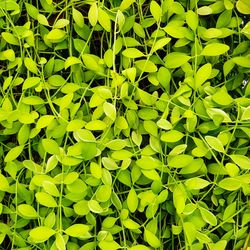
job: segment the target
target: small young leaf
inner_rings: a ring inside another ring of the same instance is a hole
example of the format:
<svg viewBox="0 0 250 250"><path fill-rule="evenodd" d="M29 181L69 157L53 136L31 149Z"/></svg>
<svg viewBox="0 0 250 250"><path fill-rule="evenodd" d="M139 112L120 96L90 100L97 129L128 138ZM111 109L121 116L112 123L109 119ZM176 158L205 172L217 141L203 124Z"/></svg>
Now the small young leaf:
<svg viewBox="0 0 250 250"><path fill-rule="evenodd" d="M153 0L153 1L150 2L150 11L154 19L158 22L161 20L162 13L162 9L161 8L157 2Z"/></svg>
<svg viewBox="0 0 250 250"><path fill-rule="evenodd" d="M21 146L17 146L11 149L7 154L4 159L5 162L9 162L15 160L22 152L24 148L24 145L19 145Z"/></svg>
<svg viewBox="0 0 250 250"><path fill-rule="evenodd" d="M93 3L90 7L88 14L88 19L91 25L94 26L97 24L98 18L98 8L96 4L97 3Z"/></svg>
<svg viewBox="0 0 250 250"><path fill-rule="evenodd" d="M0 173L0 191L4 191L4 192L8 190L9 188L9 183L7 179L4 175Z"/></svg>

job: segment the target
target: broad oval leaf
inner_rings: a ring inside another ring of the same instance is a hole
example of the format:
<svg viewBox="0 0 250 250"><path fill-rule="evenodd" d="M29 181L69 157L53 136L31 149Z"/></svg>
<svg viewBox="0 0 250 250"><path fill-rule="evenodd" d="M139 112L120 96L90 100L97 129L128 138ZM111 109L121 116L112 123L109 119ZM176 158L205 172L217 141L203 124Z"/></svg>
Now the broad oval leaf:
<svg viewBox="0 0 250 250"><path fill-rule="evenodd" d="M50 237L56 233L56 231L48 227L44 226L40 226L33 229L29 232L29 235L32 241L32 242L36 243L40 243L44 242L50 238Z"/></svg>
<svg viewBox="0 0 250 250"><path fill-rule="evenodd" d="M228 45L219 43L213 43L211 44L207 44L209 45L205 46L201 53L201 55L206 56L218 56L223 54L227 52L230 48Z"/></svg>
<svg viewBox="0 0 250 250"><path fill-rule="evenodd" d="M217 137L209 136L205 136L205 139L209 146L216 151L223 153L225 152L225 150L222 143Z"/></svg>
<svg viewBox="0 0 250 250"><path fill-rule="evenodd" d="M166 56L164 60L165 60L165 66L168 68L177 68L181 66L187 62L191 59L191 57L183 53L177 52L174 52L170 53Z"/></svg>
<svg viewBox="0 0 250 250"><path fill-rule="evenodd" d="M20 204L22 205L18 205L17 210L21 216L22 216L29 219L33 219L38 217L38 215L36 211L31 205L25 204Z"/></svg>
<svg viewBox="0 0 250 250"><path fill-rule="evenodd" d="M88 225L82 224L75 224L71 226L66 229L65 232L66 234L72 237L83 237L89 230L90 229Z"/></svg>

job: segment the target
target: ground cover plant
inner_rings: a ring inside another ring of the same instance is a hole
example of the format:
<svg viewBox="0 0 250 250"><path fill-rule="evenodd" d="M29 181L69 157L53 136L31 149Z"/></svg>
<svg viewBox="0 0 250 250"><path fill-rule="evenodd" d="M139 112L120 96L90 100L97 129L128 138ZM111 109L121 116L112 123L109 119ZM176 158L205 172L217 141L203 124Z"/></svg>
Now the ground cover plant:
<svg viewBox="0 0 250 250"><path fill-rule="evenodd" d="M164 250L185 249L200 250L249 249L250 195L250 170L249 147L250 125L250 86L249 82L250 62L250 0L163 0L159 1L131 0L106 0L100 1L60 0L0 0L0 200L0 249L114 250L119 249L141 250L160 249Z"/></svg>

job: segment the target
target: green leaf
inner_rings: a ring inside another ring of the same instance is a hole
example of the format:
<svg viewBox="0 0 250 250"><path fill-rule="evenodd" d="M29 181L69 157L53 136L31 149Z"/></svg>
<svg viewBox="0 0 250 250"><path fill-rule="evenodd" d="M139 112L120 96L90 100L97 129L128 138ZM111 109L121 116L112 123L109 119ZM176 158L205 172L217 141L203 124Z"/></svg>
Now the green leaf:
<svg viewBox="0 0 250 250"><path fill-rule="evenodd" d="M17 210L21 216L26 218L29 219L34 219L38 217L38 215L36 211L31 205L25 204L20 204L22 205L18 205Z"/></svg>
<svg viewBox="0 0 250 250"><path fill-rule="evenodd" d="M210 63L208 63L206 64L201 67L200 67L195 76L195 88L198 89L210 76L212 71L212 67Z"/></svg>
<svg viewBox="0 0 250 250"><path fill-rule="evenodd" d="M242 67L249 68L250 68L250 59L248 57L244 57L243 56L239 57L236 57L232 58L232 62Z"/></svg>
<svg viewBox="0 0 250 250"><path fill-rule="evenodd" d="M34 6L28 3L25 3L25 6L28 14L34 19L36 19L38 14L39 14L39 13L38 9Z"/></svg>
<svg viewBox="0 0 250 250"><path fill-rule="evenodd" d="M144 231L144 236L147 243L154 248L159 248L161 245L161 243L158 237L150 231L146 229Z"/></svg>
<svg viewBox="0 0 250 250"><path fill-rule="evenodd" d="M84 18L81 12L74 8L72 8L72 13L73 19L78 26L82 28L84 27Z"/></svg>
<svg viewBox="0 0 250 250"><path fill-rule="evenodd" d="M49 26L49 23L47 19L44 15L39 13L37 16L37 20L40 24L45 26Z"/></svg>
<svg viewBox="0 0 250 250"><path fill-rule="evenodd" d="M92 131L101 130L105 130L107 126L108 125L104 122L100 120L95 120L88 122L85 126L85 128Z"/></svg>
<svg viewBox="0 0 250 250"><path fill-rule="evenodd" d="M88 202L88 206L91 212L92 211L93 213L97 213L98 214L103 212L104 211L102 207L100 205L96 200L89 200Z"/></svg>
<svg viewBox="0 0 250 250"><path fill-rule="evenodd" d="M94 26L97 24L98 18L98 8L96 4L97 3L93 3L90 7L88 14L88 19L91 25Z"/></svg>
<svg viewBox="0 0 250 250"><path fill-rule="evenodd" d="M162 10L158 3L155 1L151 1L150 4L150 11L154 19L158 22L161 20L162 12Z"/></svg>
<svg viewBox="0 0 250 250"><path fill-rule="evenodd" d="M103 105L103 110L107 117L108 117L113 121L115 121L116 117L116 109L114 105L108 102L104 102Z"/></svg>
<svg viewBox="0 0 250 250"><path fill-rule="evenodd" d="M186 21L189 27L194 31L197 29L199 20L198 19L197 14L192 11L193 10L188 10L186 13Z"/></svg>
<svg viewBox="0 0 250 250"><path fill-rule="evenodd" d="M202 207L199 207L200 212L202 217L204 221L213 226L216 226L217 224L217 219L215 215L213 213L206 209Z"/></svg>
<svg viewBox="0 0 250 250"><path fill-rule="evenodd" d="M178 168L182 168L187 166L192 162L193 158L193 156L185 154L181 154L179 155L173 156L169 156L168 159L168 165L169 167Z"/></svg>
<svg viewBox="0 0 250 250"><path fill-rule="evenodd" d="M42 226L40 226L33 229L29 232L29 236L30 236L32 242L37 243L41 243L46 241L52 236L56 233L55 230L52 229L48 227Z"/></svg>
<svg viewBox="0 0 250 250"><path fill-rule="evenodd" d="M88 233L89 229L90 229L88 225L82 224L75 224L71 226L66 229L65 232L66 234L72 237L83 237Z"/></svg>
<svg viewBox="0 0 250 250"><path fill-rule="evenodd" d="M56 29L52 29L47 35L47 38L50 42L55 43L61 42L66 36L66 34L64 30L58 29L54 28Z"/></svg>
<svg viewBox="0 0 250 250"><path fill-rule="evenodd" d="M15 160L22 152L24 148L24 145L19 145L21 146L17 146L11 149L7 154L4 159L5 162L9 162Z"/></svg>
<svg viewBox="0 0 250 250"><path fill-rule="evenodd" d="M152 73L157 71L157 67L152 61L148 60L139 60L135 62L135 66L140 70L143 72L145 72Z"/></svg>
<svg viewBox="0 0 250 250"><path fill-rule="evenodd" d="M241 188L242 187L242 183L241 181L236 179L237 178L228 177L230 178L225 178L219 182L218 186L222 188L223 189L230 191L234 191Z"/></svg>
<svg viewBox="0 0 250 250"><path fill-rule="evenodd" d="M222 106L226 106L231 104L234 100L233 99L227 92L224 88L219 88L216 92L216 93L212 95L212 100L218 104Z"/></svg>
<svg viewBox="0 0 250 250"><path fill-rule="evenodd" d="M185 193L182 185L180 184L179 184L174 188L173 195L173 202L176 209L177 214L181 214L184 210L185 208L186 198L187 200L186 196L186 193Z"/></svg>
<svg viewBox="0 0 250 250"><path fill-rule="evenodd" d="M150 53L153 53L160 49L161 49L171 41L171 38L162 38L158 40L153 44L153 45L151 49Z"/></svg>
<svg viewBox="0 0 250 250"><path fill-rule="evenodd" d="M184 137L184 134L176 130L171 130L167 132L166 132L161 135L160 139L165 142L170 143L176 142L180 140Z"/></svg>
<svg viewBox="0 0 250 250"><path fill-rule="evenodd" d="M141 168L147 170L149 170L157 168L161 166L161 162L157 159L150 156L142 156L141 158L136 161L136 164Z"/></svg>
<svg viewBox="0 0 250 250"><path fill-rule="evenodd" d="M123 11L129 8L135 1L136 0L122 0L121 4L119 8L122 12Z"/></svg>
<svg viewBox="0 0 250 250"><path fill-rule="evenodd" d="M209 146L216 151L223 153L225 152L225 150L222 143L217 137L209 136L205 136L205 139Z"/></svg>
<svg viewBox="0 0 250 250"><path fill-rule="evenodd" d="M201 53L201 55L206 56L218 56L223 54L227 52L230 48L228 45L219 43L211 43L204 47L204 48Z"/></svg>
<svg viewBox="0 0 250 250"><path fill-rule="evenodd" d="M4 175L0 173L0 191L4 191L4 192L8 190L9 188L9 183L7 179Z"/></svg>
<svg viewBox="0 0 250 250"><path fill-rule="evenodd" d="M222 220L225 221L235 214L236 212L236 207L237 203L236 202L232 202L234 203L229 204L226 208L223 214L223 216Z"/></svg>
<svg viewBox="0 0 250 250"><path fill-rule="evenodd" d="M69 20L65 19L58 19L54 25L53 24L53 28L57 28L58 29L64 28L65 26L69 25L70 21L69 23Z"/></svg>
<svg viewBox="0 0 250 250"><path fill-rule="evenodd" d="M4 40L8 43L10 44L19 46L19 40L12 34L8 32L2 32L1 35Z"/></svg>
<svg viewBox="0 0 250 250"><path fill-rule="evenodd" d="M33 59L28 57L25 57L24 60L24 64L27 69L31 72L35 74L38 74L38 70L37 65Z"/></svg>
<svg viewBox="0 0 250 250"><path fill-rule="evenodd" d="M37 202L46 207L52 207L50 208L57 207L57 203L53 197L51 195L44 192L37 192L35 195L35 196L37 200Z"/></svg>
<svg viewBox="0 0 250 250"><path fill-rule="evenodd" d="M105 10L103 10L100 6L98 9L98 21L103 28L108 32L112 31L111 30L111 21L109 16Z"/></svg>
<svg viewBox="0 0 250 250"><path fill-rule="evenodd" d="M138 197L134 189L132 188L129 192L127 199L127 205L129 210L133 213L137 210L138 204Z"/></svg>
<svg viewBox="0 0 250 250"><path fill-rule="evenodd" d="M66 244L63 237L60 233L57 233L56 236L56 241L55 241L57 249L60 250L66 250Z"/></svg>
<svg viewBox="0 0 250 250"><path fill-rule="evenodd" d="M140 227L140 225L136 222L131 219L126 219L122 221L122 225L123 224L125 228L132 230L139 229Z"/></svg>
<svg viewBox="0 0 250 250"><path fill-rule="evenodd" d="M199 190L204 188L208 186L209 184L210 186L210 182L201 178L197 177L192 177L194 178L191 178L185 181L185 185L186 185L188 189Z"/></svg>
<svg viewBox="0 0 250 250"><path fill-rule="evenodd" d="M59 146L58 146L57 142L51 139L42 139L42 144L44 148L44 150L50 154L52 154L53 156L53 154L57 155L60 154Z"/></svg>
<svg viewBox="0 0 250 250"><path fill-rule="evenodd" d="M58 197L60 196L60 192L58 190L56 186L53 182L48 181L44 181L42 184L43 187L45 191L49 194L53 196Z"/></svg>
<svg viewBox="0 0 250 250"><path fill-rule="evenodd" d="M77 64L81 64L81 60L79 58L72 56L69 57L68 56L65 62L64 67L66 69L73 65Z"/></svg>
<svg viewBox="0 0 250 250"><path fill-rule="evenodd" d="M238 0L236 3L236 7L239 12L243 14L248 15L250 14L250 5L248 0Z"/></svg>
<svg viewBox="0 0 250 250"><path fill-rule="evenodd" d="M124 50L123 50L122 54L127 57L130 58L136 58L143 57L144 55L141 51L135 48L128 48Z"/></svg>
<svg viewBox="0 0 250 250"><path fill-rule="evenodd" d="M191 57L183 53L177 52L171 52L173 53L169 53L164 59L166 68L167 67L168 68L177 68L181 66L187 62L191 59Z"/></svg>
<svg viewBox="0 0 250 250"><path fill-rule="evenodd" d="M30 77L28 78L24 81L22 89L24 90L27 89L31 88L39 84L41 80L39 77Z"/></svg>
<svg viewBox="0 0 250 250"><path fill-rule="evenodd" d="M202 16L204 15L208 15L212 14L212 9L208 6L203 6L199 8L198 7L197 13Z"/></svg>
<svg viewBox="0 0 250 250"><path fill-rule="evenodd" d="M236 155L231 155L229 156L233 161L236 165L237 164L240 168L248 170L250 169L250 161L249 157L245 156L246 155L242 155L234 154Z"/></svg>

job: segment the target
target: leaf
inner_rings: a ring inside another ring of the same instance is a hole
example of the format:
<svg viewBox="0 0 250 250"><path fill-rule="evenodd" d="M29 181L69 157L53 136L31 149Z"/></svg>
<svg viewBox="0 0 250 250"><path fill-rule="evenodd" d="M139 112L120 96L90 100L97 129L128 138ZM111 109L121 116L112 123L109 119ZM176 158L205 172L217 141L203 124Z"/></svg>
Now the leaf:
<svg viewBox="0 0 250 250"><path fill-rule="evenodd" d="M85 54L81 56L83 57L82 58L85 65L87 69L94 71L97 71L99 67L99 65L95 58L94 59L93 55L89 54Z"/></svg>
<svg viewBox="0 0 250 250"><path fill-rule="evenodd" d="M161 245L161 243L158 237L150 231L146 229L144 231L144 236L147 243L154 248L159 248Z"/></svg>
<svg viewBox="0 0 250 250"><path fill-rule="evenodd" d="M157 159L154 158L150 156L142 156L141 158L136 161L136 164L141 168L147 170L149 170L157 168L161 166L161 162Z"/></svg>
<svg viewBox="0 0 250 250"><path fill-rule="evenodd" d="M39 77L30 77L28 78L24 81L22 89L24 90L27 89L31 88L39 84L41 80Z"/></svg>
<svg viewBox="0 0 250 250"><path fill-rule="evenodd" d="M45 191L49 194L53 196L58 197L60 196L60 192L58 190L56 186L53 182L47 181L43 181L42 185Z"/></svg>
<svg viewBox="0 0 250 250"><path fill-rule="evenodd" d="M20 204L22 205L18 205L17 210L21 216L29 219L34 219L38 217L38 215L36 211L31 205L25 204Z"/></svg>
<svg viewBox="0 0 250 250"><path fill-rule="evenodd" d="M89 226L84 224L75 224L71 226L66 229L65 232L66 234L72 237L82 237L86 235L86 234L89 230Z"/></svg>
<svg viewBox="0 0 250 250"><path fill-rule="evenodd" d="M115 121L116 117L116 109L114 105L108 102L104 102L103 105L103 110L107 117L108 117L113 121Z"/></svg>
<svg viewBox="0 0 250 250"><path fill-rule="evenodd" d="M45 26L49 26L49 23L47 19L44 15L39 13L37 16L37 20L40 24Z"/></svg>
<svg viewBox="0 0 250 250"><path fill-rule="evenodd" d="M150 53L153 53L160 49L161 49L171 41L171 38L162 38L158 40L153 44L153 45L151 49Z"/></svg>
<svg viewBox="0 0 250 250"><path fill-rule="evenodd" d="M186 185L188 189L199 190L204 188L208 186L209 184L210 186L210 182L208 182L208 181L198 177L194 177L192 178L191 178L185 181L185 185Z"/></svg>
<svg viewBox="0 0 250 250"><path fill-rule="evenodd" d="M139 229L140 227L140 225L136 222L131 219L126 219L122 221L122 225L123 224L125 228L132 230Z"/></svg>
<svg viewBox="0 0 250 250"><path fill-rule="evenodd" d="M154 19L158 22L161 20L162 12L161 8L157 2L153 0L153 1L150 2L150 11Z"/></svg>
<svg viewBox="0 0 250 250"><path fill-rule="evenodd" d="M187 166L192 162L193 158L193 156L185 154L181 154L179 155L173 156L169 156L168 159L168 165L169 167L178 168L182 168Z"/></svg>
<svg viewBox="0 0 250 250"><path fill-rule="evenodd" d="M50 208L57 207L57 203L53 197L51 195L44 192L37 192L35 195L35 196L37 200L37 202L46 207L52 207Z"/></svg>
<svg viewBox="0 0 250 250"><path fill-rule="evenodd" d="M237 178L227 177L229 178L225 178L219 182L218 186L223 189L230 191L234 191L240 189L242 187L242 183L241 181L236 179Z"/></svg>
<svg viewBox="0 0 250 250"><path fill-rule="evenodd" d="M188 10L186 13L186 21L189 27L194 31L197 29L199 20L198 19L197 14L192 11L193 10Z"/></svg>
<svg viewBox="0 0 250 250"><path fill-rule="evenodd" d="M39 14L39 13L38 9L34 6L28 3L25 3L25 6L28 14L34 19L36 19L38 14Z"/></svg>
<svg viewBox="0 0 250 250"><path fill-rule="evenodd" d="M0 191L3 191L4 192L8 190L9 188L9 183L7 179L4 175L0 173Z"/></svg>
<svg viewBox="0 0 250 250"><path fill-rule="evenodd" d="M148 60L139 60L135 62L135 66L140 70L143 72L145 72L152 73L157 71L157 67L152 61Z"/></svg>
<svg viewBox="0 0 250 250"><path fill-rule="evenodd" d="M32 240L32 242L37 243L41 243L47 241L50 237L56 233L55 230L52 229L48 227L44 226L40 226L33 229L29 232L29 235Z"/></svg>
<svg viewBox="0 0 250 250"><path fill-rule="evenodd" d="M185 208L186 198L187 200L186 196L186 192L185 194L183 188L181 184L179 184L174 188L173 195L173 202L176 209L177 214L181 214L184 210Z"/></svg>
<svg viewBox="0 0 250 250"><path fill-rule="evenodd" d="M24 64L27 69L31 72L35 74L38 74L38 70L37 65L32 58L26 57L24 59Z"/></svg>
<svg viewBox="0 0 250 250"><path fill-rule="evenodd" d="M21 146L17 146L11 149L7 154L4 159L5 162L9 162L15 160L22 152L24 148L24 145L19 145Z"/></svg>
<svg viewBox="0 0 250 250"><path fill-rule="evenodd" d="M63 28L68 25L69 25L70 21L69 23L69 20L65 19L61 19L57 20L57 22L53 25L53 29L54 28L60 29Z"/></svg>
<svg viewBox="0 0 250 250"><path fill-rule="evenodd" d="M84 18L81 12L74 8L72 8L72 13L73 19L78 26L82 28L84 27Z"/></svg>
<svg viewBox="0 0 250 250"><path fill-rule="evenodd" d="M199 207L200 212L202 217L204 221L213 226L216 226L217 224L217 219L215 215L213 213L206 209L202 207Z"/></svg>
<svg viewBox="0 0 250 250"><path fill-rule="evenodd" d="M248 15L250 14L250 8L249 1L247 0L238 0L236 3L236 7L239 12L243 14Z"/></svg>
<svg viewBox="0 0 250 250"><path fill-rule="evenodd" d="M104 211L102 207L100 205L96 200L89 200L88 202L88 206L91 212L92 211L93 213L97 213L98 214L103 212Z"/></svg>
<svg viewBox="0 0 250 250"><path fill-rule="evenodd" d="M135 1L136 0L122 0L121 4L119 8L122 12L123 11L129 8Z"/></svg>
<svg viewBox="0 0 250 250"><path fill-rule="evenodd" d="M164 59L166 68L167 67L168 68L177 68L181 66L187 62L191 59L191 57L183 53L177 52L171 52L173 53L169 53Z"/></svg>
<svg viewBox="0 0 250 250"><path fill-rule="evenodd" d="M103 28L108 32L112 31L111 30L111 21L109 16L106 11L99 7L98 10L98 21Z"/></svg>
<svg viewBox="0 0 250 250"><path fill-rule="evenodd" d="M233 161L236 165L237 164L240 168L248 170L250 169L250 161L249 157L248 157L244 155L240 155L234 154L236 155L231 155L229 156Z"/></svg>
<svg viewBox="0 0 250 250"><path fill-rule="evenodd" d="M58 250L66 250L66 246L63 236L59 233L56 234L56 239L55 243Z"/></svg>
<svg viewBox="0 0 250 250"><path fill-rule="evenodd" d="M224 44L218 43L211 43L213 44L209 44L205 46L201 53L201 55L206 56L218 56L223 54L227 52L230 48L229 46Z"/></svg>
<svg viewBox="0 0 250 250"><path fill-rule="evenodd" d="M12 34L8 32L2 32L1 35L4 40L8 43L10 44L19 46L19 40Z"/></svg>
<svg viewBox="0 0 250 250"><path fill-rule="evenodd" d="M208 63L206 64L201 67L200 67L195 76L195 88L198 89L210 76L212 71L212 67L210 63Z"/></svg>
<svg viewBox="0 0 250 250"><path fill-rule="evenodd" d="M94 26L97 24L98 18L98 8L96 4L97 3L93 3L90 7L88 14L88 19L91 25Z"/></svg>
<svg viewBox="0 0 250 250"><path fill-rule="evenodd" d="M53 154L57 155L60 154L59 146L58 146L57 142L51 139L42 139L42 144L44 148L44 150L50 154L52 154L53 156Z"/></svg>
<svg viewBox="0 0 250 250"><path fill-rule="evenodd" d="M48 79L48 83L53 86L58 87L64 84L65 83L65 79L60 75L52 75L54 76L50 76Z"/></svg>
<svg viewBox="0 0 250 250"><path fill-rule="evenodd" d="M172 130L168 131L162 134L160 138L161 140L165 142L170 143L176 142L180 140L184 137L184 134L176 130Z"/></svg>
<svg viewBox="0 0 250 250"><path fill-rule="evenodd" d="M250 68L250 58L241 56L242 57L236 57L232 58L232 62L242 67L249 68Z"/></svg>
<svg viewBox="0 0 250 250"><path fill-rule="evenodd" d="M225 150L222 143L217 137L209 136L205 136L205 139L209 146L216 151L223 153L225 152Z"/></svg>
<svg viewBox="0 0 250 250"><path fill-rule="evenodd" d="M65 62L64 67L66 69L73 65L77 64L81 64L81 60L79 58L72 56L69 57L68 56Z"/></svg>
<svg viewBox="0 0 250 250"><path fill-rule="evenodd" d="M96 120L88 122L85 126L86 129L93 131L99 130L103 130L106 129L107 125L106 123L100 120Z"/></svg>
<svg viewBox="0 0 250 250"><path fill-rule="evenodd" d="M236 204L237 206L236 202L232 202L234 203L229 204L224 211L222 220L225 221L227 220L236 213Z"/></svg>
<svg viewBox="0 0 250 250"><path fill-rule="evenodd" d="M127 199L127 205L129 210L133 213L135 212L138 206L138 197L134 189L132 188L129 192Z"/></svg>
<svg viewBox="0 0 250 250"><path fill-rule="evenodd" d="M123 50L122 54L127 57L130 58L136 58L143 57L144 55L141 51L135 48L128 48L124 50Z"/></svg>
<svg viewBox="0 0 250 250"><path fill-rule="evenodd" d="M66 36L66 34L64 30L58 29L54 28L56 29L52 29L47 35L47 39L51 42L53 43L57 43L63 40Z"/></svg>
<svg viewBox="0 0 250 250"><path fill-rule="evenodd" d="M208 6L203 6L199 8L198 7L197 12L198 14L203 16L204 15L208 15L212 14L212 9Z"/></svg>
<svg viewBox="0 0 250 250"><path fill-rule="evenodd" d="M222 106L226 106L231 104L234 100L233 99L227 92L224 88L219 88L216 92L216 93L212 95L212 100L218 104Z"/></svg>

